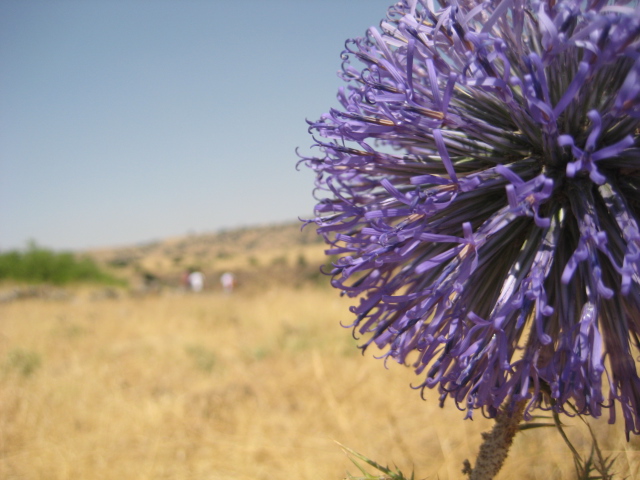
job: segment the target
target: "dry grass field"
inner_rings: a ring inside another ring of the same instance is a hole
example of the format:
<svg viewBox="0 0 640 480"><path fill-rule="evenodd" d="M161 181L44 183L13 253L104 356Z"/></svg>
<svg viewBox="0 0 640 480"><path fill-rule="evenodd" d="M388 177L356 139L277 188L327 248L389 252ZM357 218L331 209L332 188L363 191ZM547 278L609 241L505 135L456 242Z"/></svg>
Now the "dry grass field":
<svg viewBox="0 0 640 480"><path fill-rule="evenodd" d="M349 334L337 324L346 317L347 302L328 289L280 287L252 293L166 294L146 297L93 300L82 292L64 301L32 299L0 304L0 479L296 479L337 480L358 472L336 444L335 440L382 463L395 464L408 475L415 466L416 478L459 479L462 459L473 458L482 432L491 426L485 420L465 421L453 405L439 409L434 395L424 402L408 386L414 376L408 369L392 364L387 371L380 361L359 354ZM574 478L569 451L553 429L538 429L520 433L500 478L545 479ZM640 441L624 442L621 428L598 422L595 426L606 454L617 454L616 472L631 479L640 467ZM589 451L589 437L579 422L570 422L567 431L582 452Z"/></svg>
<svg viewBox="0 0 640 480"><path fill-rule="evenodd" d="M433 391L424 402L408 385L415 380L412 370L393 364L387 368L369 352L363 358L349 332L338 325L351 320L348 301L310 275L322 259L322 247L310 239L292 244L286 238L290 233L279 228L229 233L225 242L220 237L180 239L145 246L92 253L132 280L130 291L106 292L79 286L67 294L0 302L0 480L111 480L132 479L337 480L360 473L335 442L349 447L381 463L398 466L408 477L415 468L415 479L460 479L463 459L474 461L482 434L492 423L480 417L468 422L452 403L440 409ZM499 479L574 479L571 453L554 429L534 429L519 434ZM622 426L592 421L605 454L616 456L616 478L635 478L640 470L640 439L625 443ZM225 269L233 269L242 281L234 293L226 296L211 281L203 294L189 294L174 287L179 271L198 259L209 280ZM589 434L579 420L568 421L567 432L580 452L588 454L591 444ZM134 283L141 273L152 271L164 288L138 293Z"/></svg>

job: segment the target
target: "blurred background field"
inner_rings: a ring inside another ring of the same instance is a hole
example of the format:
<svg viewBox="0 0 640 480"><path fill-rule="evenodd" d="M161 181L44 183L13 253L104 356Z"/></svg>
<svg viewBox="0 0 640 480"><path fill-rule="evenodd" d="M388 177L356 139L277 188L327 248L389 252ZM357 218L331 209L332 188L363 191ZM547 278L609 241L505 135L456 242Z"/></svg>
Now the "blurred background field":
<svg viewBox="0 0 640 480"><path fill-rule="evenodd" d="M341 450L336 441L383 464L395 465L408 475L415 467L415 478L460 479L463 459L474 461L482 432L492 426L479 415L471 422L451 404L439 409L436 392L426 392L426 402L408 386L416 380L410 369L376 360L374 350L362 357L348 331L338 324L350 322L350 301L328 287L328 279L318 273L318 265L324 263L323 248L311 230L300 235L298 223L178 238L137 246L83 252L77 257L88 258L119 282L43 285L6 280L0 286L0 479L312 479L335 480L360 473ZM500 479L574 479L571 453L554 429L528 430L518 435ZM604 454L616 456L616 478L634 478L640 469L640 440L625 441L622 425L610 426L603 420L592 423ZM578 419L568 420L566 430L578 450L587 456L592 443L587 430ZM205 290L198 295L181 287L180 273L194 267L206 273ZM217 280L223 271L234 271L239 283L232 294L223 293Z"/></svg>

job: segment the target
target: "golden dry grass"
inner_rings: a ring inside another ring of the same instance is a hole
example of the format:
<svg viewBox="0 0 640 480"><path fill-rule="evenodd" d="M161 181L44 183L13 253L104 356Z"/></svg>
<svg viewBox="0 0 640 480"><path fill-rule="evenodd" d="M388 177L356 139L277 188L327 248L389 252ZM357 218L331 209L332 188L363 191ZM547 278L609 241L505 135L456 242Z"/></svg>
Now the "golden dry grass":
<svg viewBox="0 0 640 480"><path fill-rule="evenodd" d="M155 297L90 300L88 295L78 295L71 301L24 300L0 305L0 479L238 479L337 480L358 472L334 441L341 443L381 463L395 464L408 475L415 466L416 478L460 479L463 459L474 459L482 431L491 428L487 420L464 421L453 405L438 409L435 391L424 402L407 385L415 379L411 370L393 364L387 371L380 361L359 354L348 332L337 325L340 320L349 320L348 302L329 289L297 289L285 287L247 294L160 295ZM537 429L520 433L499 479L553 479L574 478L571 456L554 429ZM600 421L594 425L606 454L617 454L616 472L631 479L640 469L640 443L637 438L626 444L621 425L611 427ZM587 432L576 420L567 430L577 448L587 454L590 444Z"/></svg>

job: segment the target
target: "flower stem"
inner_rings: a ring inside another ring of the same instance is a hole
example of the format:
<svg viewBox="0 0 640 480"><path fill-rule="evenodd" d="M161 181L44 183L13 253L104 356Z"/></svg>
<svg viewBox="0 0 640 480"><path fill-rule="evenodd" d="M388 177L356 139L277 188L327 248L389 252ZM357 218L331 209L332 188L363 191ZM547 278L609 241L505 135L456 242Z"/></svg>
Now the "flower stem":
<svg viewBox="0 0 640 480"><path fill-rule="evenodd" d="M490 480L494 478L500 470L508 454L509 449L513 441L514 436L518 432L520 423L523 418L526 400L522 400L516 404L514 408L510 409L506 408L501 409L496 418L496 422L491 432L486 432L482 434L484 441L481 446L476 461L475 467L472 469L468 460L465 459L463 473L467 474L470 480Z"/></svg>

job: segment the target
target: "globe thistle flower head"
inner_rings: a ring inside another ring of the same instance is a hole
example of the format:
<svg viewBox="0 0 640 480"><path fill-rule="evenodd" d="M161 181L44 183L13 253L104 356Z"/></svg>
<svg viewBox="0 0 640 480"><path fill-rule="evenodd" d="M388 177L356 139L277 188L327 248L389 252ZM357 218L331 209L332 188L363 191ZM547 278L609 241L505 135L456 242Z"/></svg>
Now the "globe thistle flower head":
<svg viewBox="0 0 640 480"><path fill-rule="evenodd" d="M442 403L449 397L470 416L476 408L493 417L501 405L527 400L526 414L537 408L599 417L606 408L613 423L617 404L627 432L640 433L640 380L637 369L640 322L640 142L640 11L636 2L503 0L499 2L407 0L393 5L379 28L371 28L365 37L346 41L341 76L345 83L338 93L340 105L309 125L322 155L300 160L317 172L316 228L332 247L326 253L340 255L331 272L333 285L361 302L352 308L354 332L383 349L385 358L413 365L421 380L416 389L438 389Z"/></svg>

